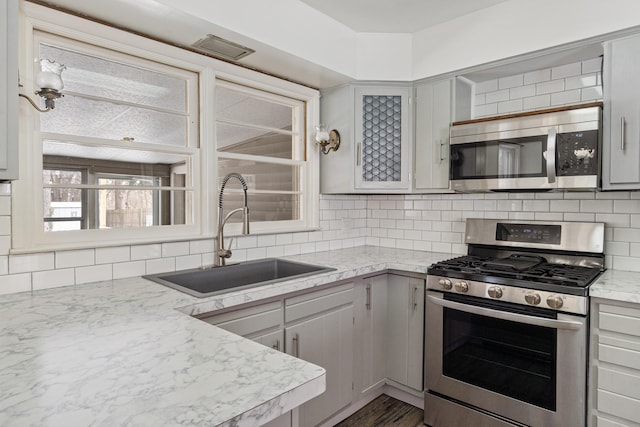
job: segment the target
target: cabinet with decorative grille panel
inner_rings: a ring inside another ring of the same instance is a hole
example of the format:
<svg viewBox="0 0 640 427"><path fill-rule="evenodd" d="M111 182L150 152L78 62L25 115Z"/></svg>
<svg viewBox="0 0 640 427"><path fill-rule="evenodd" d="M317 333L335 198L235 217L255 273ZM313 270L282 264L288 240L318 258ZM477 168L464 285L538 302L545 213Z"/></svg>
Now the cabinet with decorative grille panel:
<svg viewBox="0 0 640 427"><path fill-rule="evenodd" d="M341 135L341 144L339 150L321 157L321 191L325 193L346 193L350 192L373 193L387 192L405 193L411 190L412 128L411 86L390 84L382 86L346 85L323 92L321 99L321 121L331 129L337 129Z"/></svg>

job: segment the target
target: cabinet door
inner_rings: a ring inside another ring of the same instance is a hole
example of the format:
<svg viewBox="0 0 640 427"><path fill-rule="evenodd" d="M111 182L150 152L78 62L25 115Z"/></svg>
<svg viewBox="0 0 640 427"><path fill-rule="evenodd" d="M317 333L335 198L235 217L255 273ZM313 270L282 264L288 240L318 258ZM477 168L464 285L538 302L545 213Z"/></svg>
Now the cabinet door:
<svg viewBox="0 0 640 427"><path fill-rule="evenodd" d="M0 65L0 93L4 95L0 99L0 181L18 179L18 100L18 0L5 0L0 5Z"/></svg>
<svg viewBox="0 0 640 427"><path fill-rule="evenodd" d="M357 371L355 383L358 394L357 398L384 384L386 376L386 332L387 310L387 274L363 279L358 288L355 311L355 352L354 367Z"/></svg>
<svg viewBox="0 0 640 427"><path fill-rule="evenodd" d="M355 92L355 131L356 151L355 184L358 189L391 189L410 190L410 170L409 163L411 158L409 143L412 139L410 133L410 88L400 87L356 87Z"/></svg>
<svg viewBox="0 0 640 427"><path fill-rule="evenodd" d="M421 84L416 87L415 108L415 145L414 166L415 190L449 189L449 132L451 117L452 79L438 82Z"/></svg>
<svg viewBox="0 0 640 427"><path fill-rule="evenodd" d="M315 426L351 403L353 376L352 368L353 352L353 305L350 304L300 322L285 328L287 354L288 353L325 368L326 372L326 389L324 393L299 407L300 427L307 427Z"/></svg>
<svg viewBox="0 0 640 427"><path fill-rule="evenodd" d="M640 36L635 36L613 41L605 45L604 69L605 87L604 130L603 187L608 188L626 188L631 189L640 188L640 81L637 76L637 72L640 67Z"/></svg>
<svg viewBox="0 0 640 427"><path fill-rule="evenodd" d="M389 275L387 289L387 328L386 339L387 343L386 362L387 377L392 380L416 390L423 390L423 341L424 319L424 280L396 275Z"/></svg>

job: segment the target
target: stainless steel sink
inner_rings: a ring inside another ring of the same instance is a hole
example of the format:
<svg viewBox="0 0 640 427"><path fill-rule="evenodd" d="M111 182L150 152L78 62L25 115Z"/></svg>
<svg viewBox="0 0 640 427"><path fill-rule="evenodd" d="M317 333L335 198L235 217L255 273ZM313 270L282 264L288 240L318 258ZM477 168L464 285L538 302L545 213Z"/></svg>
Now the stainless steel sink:
<svg viewBox="0 0 640 427"><path fill-rule="evenodd" d="M273 258L272 258L204 269L194 269L144 276L142 277L197 297L205 297L235 290L244 289L296 278L299 278L335 270L335 268L313 265Z"/></svg>

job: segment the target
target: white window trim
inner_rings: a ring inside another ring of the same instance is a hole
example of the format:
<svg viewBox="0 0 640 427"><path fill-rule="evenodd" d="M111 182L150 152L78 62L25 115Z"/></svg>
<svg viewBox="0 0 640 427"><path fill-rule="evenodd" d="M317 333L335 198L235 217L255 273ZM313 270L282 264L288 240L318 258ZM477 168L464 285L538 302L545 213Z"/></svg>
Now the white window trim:
<svg viewBox="0 0 640 427"><path fill-rule="evenodd" d="M192 226L159 227L156 233L132 236L131 230L125 230L121 234L109 229L107 233L98 233L106 230L83 230L86 240L45 242L34 237L34 224L42 225L41 192L34 196L33 187L39 182L41 187L42 159L40 143L35 132L38 113L24 102L20 103L20 123L19 127L20 155L19 159L20 179L12 183L12 253L23 253L147 243L192 240L215 237L216 228L217 200L218 190L214 184L217 176L215 146L215 118L206 112L215 111L214 92L216 78L222 79L300 100L306 105L305 139L307 178L304 187L306 215L304 223L294 226L281 224L266 230L252 229L252 234L309 231L319 228L319 151L313 140L313 128L319 121L319 91L314 89L225 62L220 61L117 29L29 2L22 2L20 17L20 77L23 93L33 93L33 30L39 30L164 64L199 73L199 115L200 127L198 131L200 157L194 166L195 218L201 220ZM234 230L225 230L231 236Z"/></svg>

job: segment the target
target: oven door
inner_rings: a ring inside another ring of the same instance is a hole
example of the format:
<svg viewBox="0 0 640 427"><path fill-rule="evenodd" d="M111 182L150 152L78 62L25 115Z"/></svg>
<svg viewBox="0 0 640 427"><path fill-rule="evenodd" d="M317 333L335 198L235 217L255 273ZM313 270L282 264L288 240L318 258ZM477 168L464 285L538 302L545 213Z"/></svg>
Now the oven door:
<svg viewBox="0 0 640 427"><path fill-rule="evenodd" d="M425 423L433 427L474 426L504 426L508 425L584 427L586 418L587 322L586 317L569 315L494 301L490 301L464 296L427 291L425 313Z"/></svg>

